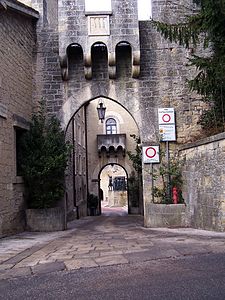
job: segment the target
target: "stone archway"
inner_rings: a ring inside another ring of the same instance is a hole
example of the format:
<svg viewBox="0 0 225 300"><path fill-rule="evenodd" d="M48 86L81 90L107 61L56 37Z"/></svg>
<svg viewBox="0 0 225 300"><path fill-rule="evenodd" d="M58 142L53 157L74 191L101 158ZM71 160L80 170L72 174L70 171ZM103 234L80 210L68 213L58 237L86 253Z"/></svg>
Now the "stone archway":
<svg viewBox="0 0 225 300"><path fill-rule="evenodd" d="M67 172L67 201L68 219L87 215L88 214L87 205L87 198L88 194L93 194L100 197L99 180L99 173L103 166L110 164L115 164L123 166L127 171L129 176L133 170L132 163L127 156L126 151L134 151L136 146L135 142L129 135L139 135L139 129L136 122L131 114L121 105L114 100L105 97L98 97L85 102L71 117L66 128L66 139L74 145ZM98 104L99 98L103 100L106 107L106 114L105 119L102 123L99 121L96 108ZM113 117L117 125L117 131L112 134L108 134L106 128L107 120ZM101 212L100 204L97 212Z"/></svg>
<svg viewBox="0 0 225 300"><path fill-rule="evenodd" d="M112 101L116 104L120 105L123 109L127 111L133 119L139 129L140 134L141 136L142 122L140 112L137 108L137 104L138 98L137 100L135 96L130 98L131 101L125 101L122 94L121 95L122 100L118 100L117 97L111 97L101 93L95 93L98 95L91 97L89 97L89 101L83 94L87 94L90 96L90 89L88 93L88 88L85 88L82 93L81 91L75 95L70 96L67 101L63 104L61 109L60 110L57 115L61 123L62 128L67 129L68 125L73 117L81 108L86 106L91 102L95 100L100 98Z"/></svg>

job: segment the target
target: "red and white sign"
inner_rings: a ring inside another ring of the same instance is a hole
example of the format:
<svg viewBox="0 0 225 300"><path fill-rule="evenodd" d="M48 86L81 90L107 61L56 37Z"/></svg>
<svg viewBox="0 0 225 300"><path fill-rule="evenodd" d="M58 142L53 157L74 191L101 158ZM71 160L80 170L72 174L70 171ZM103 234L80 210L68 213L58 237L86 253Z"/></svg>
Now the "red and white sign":
<svg viewBox="0 0 225 300"><path fill-rule="evenodd" d="M163 125L167 124L172 125L170 124L175 124L174 108L159 108L158 110L158 114L159 124L165 124Z"/></svg>
<svg viewBox="0 0 225 300"><path fill-rule="evenodd" d="M145 163L159 163L159 146L144 146L142 150L143 151L142 155L144 164Z"/></svg>

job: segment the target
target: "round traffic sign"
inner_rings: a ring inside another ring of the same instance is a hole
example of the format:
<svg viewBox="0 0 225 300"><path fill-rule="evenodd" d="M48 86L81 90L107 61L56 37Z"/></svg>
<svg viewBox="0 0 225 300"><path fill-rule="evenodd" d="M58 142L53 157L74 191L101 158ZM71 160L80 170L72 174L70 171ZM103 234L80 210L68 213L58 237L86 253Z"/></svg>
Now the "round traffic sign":
<svg viewBox="0 0 225 300"><path fill-rule="evenodd" d="M148 158L152 158L155 157L156 153L156 149L152 147L148 147L145 151L145 153Z"/></svg>
<svg viewBox="0 0 225 300"><path fill-rule="evenodd" d="M164 114L162 117L163 122L167 123L170 122L171 118L172 117L168 114Z"/></svg>

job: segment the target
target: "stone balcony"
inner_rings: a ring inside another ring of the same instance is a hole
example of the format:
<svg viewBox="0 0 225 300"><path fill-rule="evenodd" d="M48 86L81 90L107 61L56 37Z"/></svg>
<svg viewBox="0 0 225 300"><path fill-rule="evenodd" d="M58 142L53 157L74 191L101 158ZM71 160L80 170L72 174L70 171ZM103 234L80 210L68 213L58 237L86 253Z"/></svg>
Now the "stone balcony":
<svg viewBox="0 0 225 300"><path fill-rule="evenodd" d="M113 154L117 156L119 152L123 154L123 156L125 156L126 146L126 134L105 134L103 135L97 135L97 146L99 155L100 157L103 152L106 152L107 156L110 156L110 154Z"/></svg>

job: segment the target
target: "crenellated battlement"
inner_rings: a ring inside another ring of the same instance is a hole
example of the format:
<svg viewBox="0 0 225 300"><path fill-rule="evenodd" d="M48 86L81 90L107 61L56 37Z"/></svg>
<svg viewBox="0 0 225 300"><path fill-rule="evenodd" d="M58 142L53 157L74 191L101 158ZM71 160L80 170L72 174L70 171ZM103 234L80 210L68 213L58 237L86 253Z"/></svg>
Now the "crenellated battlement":
<svg viewBox="0 0 225 300"><path fill-rule="evenodd" d="M85 7L85 1L74 0L70 5L66 5L66 1L59 1L59 13L58 17L59 25L59 50L60 62L62 70L62 76L64 80L69 79L68 71L69 67L68 53L68 49L74 45L82 47L84 68L84 74L86 79L92 79L92 66L94 57L93 50L97 45L101 45L106 48L108 64L108 76L111 80L117 77L116 65L117 63L117 47L122 45L130 47L131 57L130 63L132 67L131 76L134 78L138 78L140 71L140 55L139 32L137 9L137 2L132 0L122 2L117 0L112 0L111 10L105 11L105 6L95 11L90 11L89 7Z"/></svg>

